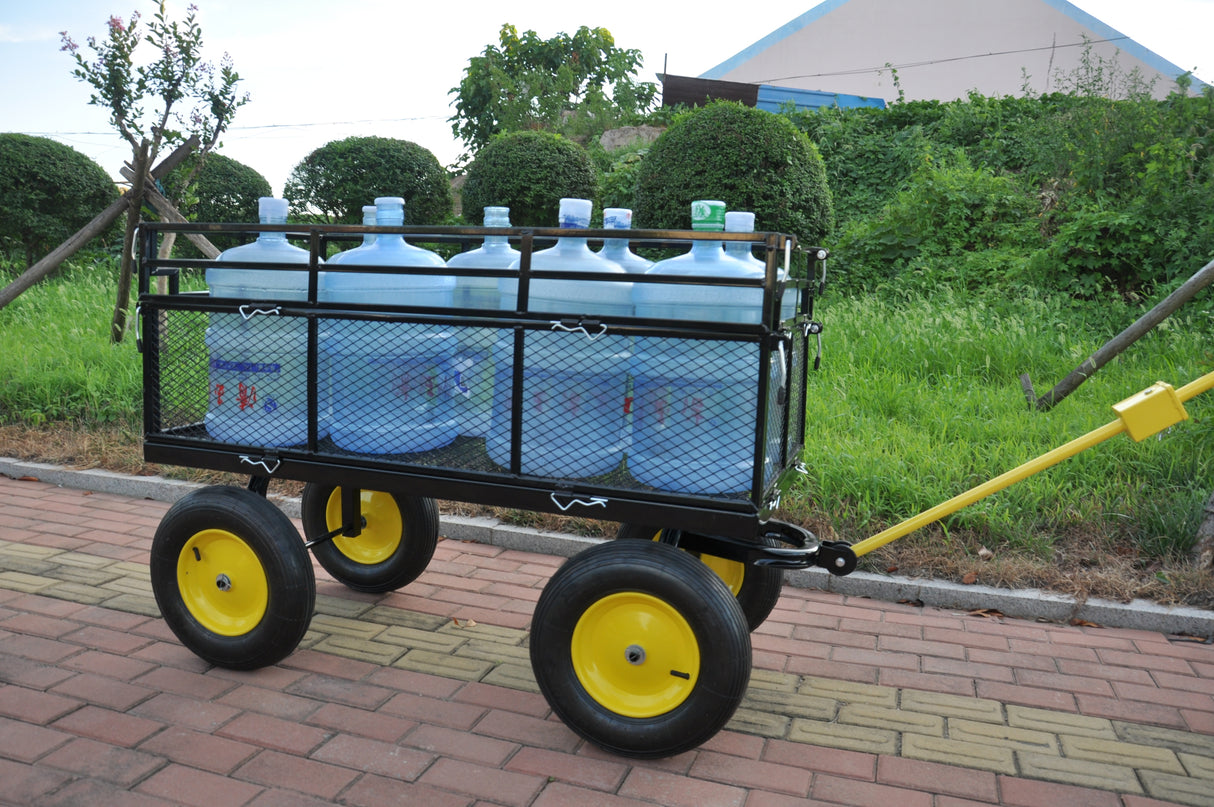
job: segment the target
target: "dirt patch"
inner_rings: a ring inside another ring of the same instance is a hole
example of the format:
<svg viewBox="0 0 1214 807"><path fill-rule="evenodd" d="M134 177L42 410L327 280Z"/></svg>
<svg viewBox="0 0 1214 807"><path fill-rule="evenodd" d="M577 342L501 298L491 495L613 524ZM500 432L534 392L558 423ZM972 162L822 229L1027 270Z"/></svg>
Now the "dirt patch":
<svg viewBox="0 0 1214 807"><path fill-rule="evenodd" d="M1083 599L1098 598L1123 602L1139 597L1164 604L1214 608L1214 573L1184 559L1161 560L1142 557L1133 545L1097 525L1079 525L1051 538L1048 550L1034 553L984 545L982 537L933 525L861 558L861 570L1013 589L1038 588ZM127 426L81 428L57 423L52 427L0 426L0 456L79 469L101 468L119 473L170 478L209 484L246 484L247 477L196 469L147 463L143 458L140 433ZM492 516L507 523L597 537L615 536L615 523L454 502L438 502L440 511L447 515ZM823 539L839 539L824 516L801 518L801 523ZM303 483L275 480L274 492L299 496ZM887 525L864 525L860 535L873 535Z"/></svg>

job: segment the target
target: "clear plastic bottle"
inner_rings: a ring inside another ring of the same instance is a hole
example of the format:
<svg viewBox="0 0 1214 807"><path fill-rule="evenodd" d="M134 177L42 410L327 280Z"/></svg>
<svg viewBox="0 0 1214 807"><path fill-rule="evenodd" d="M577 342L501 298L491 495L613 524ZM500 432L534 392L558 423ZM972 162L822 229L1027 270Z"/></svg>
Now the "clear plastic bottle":
<svg viewBox="0 0 1214 807"><path fill-rule="evenodd" d="M499 329L489 328L461 327L459 331L459 347L454 362L454 385L461 435L484 438L488 431L491 411L494 379L493 364L493 347ZM519 252L510 245L508 235L488 235L480 247L454 256L446 262L449 268L505 269L518 262ZM499 278L489 277L456 276L453 302L454 308L471 312L478 310L498 310L501 306L501 297L498 287ZM484 226L488 228L509 228L509 207L484 207Z"/></svg>
<svg viewBox="0 0 1214 807"><path fill-rule="evenodd" d="M373 233L364 233L361 244L350 250L346 250L333 255L328 261L328 265L332 265L344 263L352 252L368 247L374 243L377 236ZM362 207L363 218L362 222L364 226L375 226L377 222L376 213L376 207L373 205L366 205Z"/></svg>
<svg viewBox="0 0 1214 807"><path fill-rule="evenodd" d="M750 490L754 465L759 348L756 342L637 337L632 367L635 401L632 445L627 468L636 481L664 490L702 494L732 493ZM727 323L760 324L763 289L754 287L637 283L633 286L637 317ZM698 240L687 254L655 263L647 274L761 279L763 271L725 254L720 241ZM724 227L724 202L699 201L692 204L693 230L719 233Z"/></svg>
<svg viewBox="0 0 1214 807"><path fill-rule="evenodd" d="M725 217L725 231L751 233L755 231L755 214L751 212L729 211ZM766 268L764 262L754 257L751 244L743 242L727 242L724 247L727 254L765 272ZM796 315L798 307L798 297L796 288L791 287L786 289L781 299L780 316L782 322ZM787 268L781 267L779 278L782 282L788 280Z"/></svg>
<svg viewBox="0 0 1214 807"><path fill-rule="evenodd" d="M398 454L429 450L451 443L458 431L453 398L452 361L456 346L454 329L450 326L371 320L333 319L321 343L322 352L330 359L332 411L329 436L338 447L359 453ZM356 267L434 267L434 274L411 274L384 272L326 271L319 280L321 302L414 306L451 307L455 281L444 273L445 264L439 255L406 243L402 234L380 234L373 244L350 251L339 267L344 270ZM375 199L377 226L401 226L404 215L403 198L383 197Z"/></svg>
<svg viewBox="0 0 1214 807"><path fill-rule="evenodd" d="M606 240L598 255L613 262L629 273L645 273L654 263L638 255L631 250L629 241L625 238L611 238ZM604 229L617 229L626 230L631 229L632 210L623 208L606 208L604 212Z"/></svg>
<svg viewBox="0 0 1214 807"><path fill-rule="evenodd" d="M531 268L619 275L621 281L533 278L530 283L528 311L557 313L552 330L527 330L524 345L521 473L532 475L573 478L601 476L620 466L627 443L625 417L631 338L602 332L613 318L632 316L631 285L626 272L588 249L587 238L572 234L559 238L554 246L531 255ZM495 347L496 376L492 417L487 443L490 458L503 467L510 465L514 347L513 335L507 332ZM560 226L573 231L588 228L592 203L588 200L561 199ZM513 280L503 280L499 287L504 310L518 310L517 287ZM570 325L580 317L601 323L580 328Z"/></svg>
<svg viewBox="0 0 1214 807"><path fill-rule="evenodd" d="M225 250L205 272L211 296L239 299L245 313L212 313L205 338L209 353L209 401L205 424L208 434L217 440L251 446L285 446L303 444L307 438L307 321L303 318L277 316L272 303L307 301L309 252L289 243L284 232L263 232L251 243ZM286 224L288 201L264 196L259 201L259 217L261 224ZM304 269L289 269L281 265L305 265ZM319 436L326 434L322 416Z"/></svg>

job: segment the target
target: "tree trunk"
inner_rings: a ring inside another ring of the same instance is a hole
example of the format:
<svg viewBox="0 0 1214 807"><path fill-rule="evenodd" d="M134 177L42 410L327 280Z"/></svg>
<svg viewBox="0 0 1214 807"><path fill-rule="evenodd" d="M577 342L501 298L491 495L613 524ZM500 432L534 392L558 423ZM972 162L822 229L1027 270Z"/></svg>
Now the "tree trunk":
<svg viewBox="0 0 1214 807"><path fill-rule="evenodd" d="M101 234L127 209L130 202L131 191L127 191L70 238L41 260L29 268L0 292L0 310L26 290L42 279L94 238ZM158 180L180 164L199 143L198 136L193 136L152 170L152 176Z"/></svg>
<svg viewBox="0 0 1214 807"><path fill-rule="evenodd" d="M149 145L146 140L141 143L139 152L135 155L133 167L134 175L130 195L117 288L116 302L111 327L111 342L115 344L121 343L126 332L133 266L134 239L141 217L142 203L144 199Z"/></svg>

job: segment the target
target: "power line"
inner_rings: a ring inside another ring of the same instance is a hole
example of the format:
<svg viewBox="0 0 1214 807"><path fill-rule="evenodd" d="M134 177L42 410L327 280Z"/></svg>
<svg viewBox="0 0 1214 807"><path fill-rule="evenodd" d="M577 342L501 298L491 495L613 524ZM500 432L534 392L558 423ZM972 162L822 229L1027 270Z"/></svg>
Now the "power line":
<svg viewBox="0 0 1214 807"><path fill-rule="evenodd" d="M1083 47L1089 45L1115 42L1130 39L1124 36L1098 40L1086 40L1082 42L1060 45L1054 45L963 56L952 57L891 65L887 64L876 67L863 68L761 79L757 83L764 83L813 78L866 74L891 69L904 69L1000 56L1047 51L1065 48Z"/></svg>
<svg viewBox="0 0 1214 807"><path fill-rule="evenodd" d="M390 123L425 121L432 120L447 120L447 116L437 115L389 119L372 119L341 121L297 123L269 124L248 126L231 126L226 132L248 131L272 129L299 128ZM106 136L115 135L114 131L79 131L77 132L23 132L23 134L34 136L54 137L79 136Z"/></svg>

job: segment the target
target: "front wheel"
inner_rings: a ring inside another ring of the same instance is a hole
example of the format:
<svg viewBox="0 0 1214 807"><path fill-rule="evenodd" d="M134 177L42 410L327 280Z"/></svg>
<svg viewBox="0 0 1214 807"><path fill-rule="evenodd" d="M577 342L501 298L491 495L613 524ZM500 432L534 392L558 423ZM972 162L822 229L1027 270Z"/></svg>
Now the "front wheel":
<svg viewBox="0 0 1214 807"><path fill-rule="evenodd" d="M150 563L151 582L156 601L168 626L187 648L206 661L230 669L253 669L274 664L293 652L307 631L315 601L315 582L311 562L294 526L280 510L257 493L237 487L208 487L194 491L174 504L163 518L153 538Z"/></svg>
<svg viewBox="0 0 1214 807"><path fill-rule="evenodd" d="M539 688L557 715L575 732L611 753L638 758L668 757L696 747L714 736L733 715L748 686L751 664L751 647L745 619L737 602L716 575L695 559L665 544L624 541L603 544L584 551L561 567L545 587L536 606L531 631L530 655Z"/></svg>
<svg viewBox="0 0 1214 807"><path fill-rule="evenodd" d="M413 581L426 569L436 549L439 526L437 505L433 499L381 491L359 490L359 534L354 536L337 535L312 546L312 552L323 568L337 580L353 590L374 593L396 590ZM309 483L302 493L301 518L307 540L315 540L343 528L342 489L338 486Z"/></svg>

